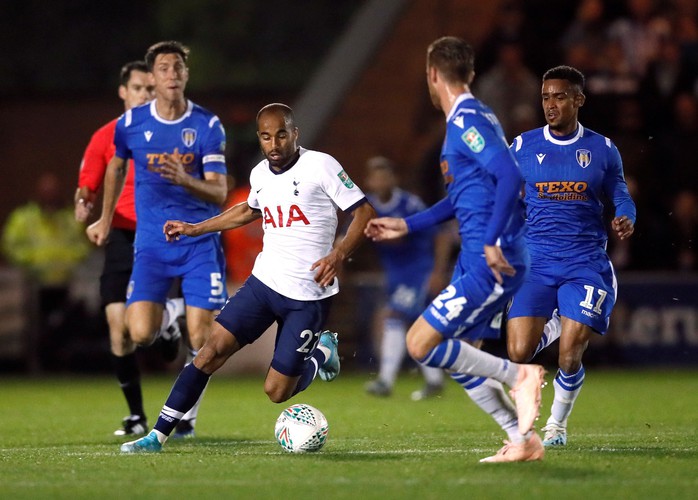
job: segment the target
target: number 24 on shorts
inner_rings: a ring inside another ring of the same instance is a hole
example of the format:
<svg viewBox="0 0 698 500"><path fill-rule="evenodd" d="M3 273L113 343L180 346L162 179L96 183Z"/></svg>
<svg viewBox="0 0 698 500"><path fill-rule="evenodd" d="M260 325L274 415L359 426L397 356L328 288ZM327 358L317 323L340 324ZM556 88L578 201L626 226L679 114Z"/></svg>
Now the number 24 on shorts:
<svg viewBox="0 0 698 500"><path fill-rule="evenodd" d="M448 311L445 316L450 321L459 316L463 309L464 304L468 301L465 297L455 297L457 291L455 286L449 285L437 298L433 300L433 304L436 308L440 309L444 308Z"/></svg>

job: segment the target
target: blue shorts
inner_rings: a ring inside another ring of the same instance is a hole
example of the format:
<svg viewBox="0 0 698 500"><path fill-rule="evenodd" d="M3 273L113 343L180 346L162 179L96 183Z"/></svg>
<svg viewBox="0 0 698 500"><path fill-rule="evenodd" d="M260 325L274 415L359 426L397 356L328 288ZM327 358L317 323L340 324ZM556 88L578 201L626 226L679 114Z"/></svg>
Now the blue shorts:
<svg viewBox="0 0 698 500"><path fill-rule="evenodd" d="M461 254L451 282L431 303L422 314L423 318L446 338L458 338L473 341L485 338L499 338L502 314L507 304L513 295L520 287L526 276L529 263L528 253L524 248L514 252L505 252L505 256L509 262L517 271L514 277L502 275L503 285L498 284L482 254Z"/></svg>
<svg viewBox="0 0 698 500"><path fill-rule="evenodd" d="M303 301L291 299L276 292L264 284L254 276L250 276L239 290L228 301L216 319L225 329L232 333L241 346L253 343L276 321L278 325L275 346L271 367L283 374L290 377L301 375L310 361L317 345L321 331L329 312L331 297L315 301Z"/></svg>
<svg viewBox="0 0 698 500"><path fill-rule="evenodd" d="M174 278L181 278L181 292L187 305L209 310L218 310L224 305L227 298L225 282L225 261L218 234L212 237L204 238L193 243L178 245L174 242L164 249L156 248L135 249L134 263L127 294L127 304L139 301L148 301L164 304Z"/></svg>
<svg viewBox="0 0 698 500"><path fill-rule="evenodd" d="M388 284L387 297L387 307L394 312L400 317L410 322L416 320L424 309L427 304L427 278L421 276L417 276L418 280L408 281L404 280Z"/></svg>
<svg viewBox="0 0 698 500"><path fill-rule="evenodd" d="M523 317L551 317L553 311L556 307L560 315L586 325L602 335L607 331L611 313L616 300L617 286L615 274L610 260L605 252L601 252L576 261L570 259L556 260L546 257L534 258L529 277L515 296L508 314L508 318Z"/></svg>

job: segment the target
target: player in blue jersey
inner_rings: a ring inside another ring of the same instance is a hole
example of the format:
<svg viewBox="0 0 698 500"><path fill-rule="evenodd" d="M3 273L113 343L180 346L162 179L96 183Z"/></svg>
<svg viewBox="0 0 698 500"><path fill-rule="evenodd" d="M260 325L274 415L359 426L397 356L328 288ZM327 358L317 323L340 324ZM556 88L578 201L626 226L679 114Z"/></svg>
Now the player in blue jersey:
<svg viewBox="0 0 698 500"><path fill-rule="evenodd" d="M375 244L386 280L385 291L387 302L378 315L382 330L378 377L366 385L366 391L370 394L386 397L390 395L406 353L405 337L409 325L419 316L434 292L439 291L445 284L441 277L445 276L450 246L445 231L439 231L434 227L398 240ZM379 217L406 217L424 209L425 205L419 197L399 188L393 162L381 155L367 160L367 176L365 182L368 189L367 197ZM412 400L421 400L441 393L443 386L443 370L419 365L425 380L424 387L411 393Z"/></svg>
<svg viewBox="0 0 698 500"><path fill-rule="evenodd" d="M354 184L338 162L328 154L297 147L298 131L291 108L281 103L272 103L262 108L257 115L258 138L265 158L250 173L250 192L247 201L235 205L219 215L195 224L178 221L166 221L163 231L175 247L183 241L234 228L262 219L264 231L263 248L247 281L225 305L213 326L210 336L192 363L183 369L171 391L152 431L144 438L121 445L121 453L146 453L159 452L182 415L197 401L210 378L231 356L256 340L275 322L278 326L272 361L265 378L264 390L272 402L281 403L308 387L318 374L325 381L332 381L339 374L340 364L337 348L337 334L322 329L333 297L340 291L337 276L338 267L365 240L363 229L375 212L360 189ZM336 238L338 208L352 214L353 219L343 238Z"/></svg>
<svg viewBox="0 0 698 500"><path fill-rule="evenodd" d="M448 196L428 209L406 218L383 218L372 220L366 228L367 235L377 241L400 237L455 217L459 225L461 248L450 285L436 297L407 332L407 349L413 358L424 365L446 369L480 407L491 415L508 434L510 441L495 455L481 460L487 462L505 462L539 460L544 457L544 447L533 426L539 410L544 372L542 366L513 363L481 351L471 344L498 333L503 308L522 283L530 263L524 240L523 204L519 196L522 180L517 164L508 148L500 125L493 113L469 92L474 73L474 52L466 41L453 37L443 37L432 43L427 52L427 81L432 103L445 114L447 123L446 135L441 154L441 167ZM508 384L516 404L515 411L501 384Z"/></svg>
<svg viewBox="0 0 698 500"><path fill-rule="evenodd" d="M578 112L585 102L584 75L570 66L557 66L543 75L542 104L547 125L516 137L511 148L520 165L525 182L528 232L526 238L531 257L531 271L513 301L508 314L507 328L509 357L515 361L526 361L559 337L559 369L553 382L555 394L550 416L545 427L544 446L566 445L567 420L584 382L585 371L582 362L582 356L593 333L605 334L616 297L616 277L606 250L607 236L604 224L602 198L606 196L615 206L615 216L611 223L613 230L621 240L633 234L636 210L625 181L619 151L610 139L583 127L578 121ZM544 325L557 309L561 318L561 329L555 329L555 335L541 334Z"/></svg>
<svg viewBox="0 0 698 500"><path fill-rule="evenodd" d="M128 110L117 122L114 141L117 150L106 171L102 215L88 230L88 237L98 245L105 244L117 199L123 186L128 160L132 158L135 166L135 191L137 220L134 263L127 295L126 323L132 339L137 345L149 345L155 340L161 325L171 320L172 314L163 307L174 278L181 278L181 289L186 305L186 321L191 347L195 352L203 345L212 326L215 312L223 306L227 297L224 279L224 260L219 234L212 234L198 239L185 239L177 246L169 245L161 230L165 221L174 218L201 221L219 213L227 192L225 156L225 133L218 117L185 98L184 93L189 75L186 63L189 50L179 42L169 41L155 44L148 49L145 59L156 98L148 104ZM183 437L192 436L197 408L185 418L178 432Z"/></svg>

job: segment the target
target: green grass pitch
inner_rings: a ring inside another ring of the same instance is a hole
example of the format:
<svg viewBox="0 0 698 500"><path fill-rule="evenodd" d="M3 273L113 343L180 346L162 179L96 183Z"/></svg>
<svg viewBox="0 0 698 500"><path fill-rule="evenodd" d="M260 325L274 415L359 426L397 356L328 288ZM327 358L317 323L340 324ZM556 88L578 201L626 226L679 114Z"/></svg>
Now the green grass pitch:
<svg viewBox="0 0 698 500"><path fill-rule="evenodd" d="M603 371L589 368L585 385L570 422L568 447L547 452L544 462L507 464L479 464L478 460L497 451L504 436L491 419L474 406L455 383L450 382L442 398L413 403L408 395L421 384L416 375L403 376L390 399L376 399L363 394L366 376L344 373L333 383L318 381L288 403L306 402L324 411L331 426L327 446L316 454L294 455L283 452L273 438L274 422L285 405L274 405L265 398L261 377L213 377L202 405L196 439L182 443L169 442L159 455L122 456L119 452L120 439L111 436L126 408L116 382L107 376L74 378L31 379L6 377L0 380L0 498L149 498L330 498L373 499L412 498L575 499L698 498L698 374L694 371ZM144 394L151 425L168 392L174 376L145 376ZM542 426L548 414L553 392L551 382L543 391Z"/></svg>

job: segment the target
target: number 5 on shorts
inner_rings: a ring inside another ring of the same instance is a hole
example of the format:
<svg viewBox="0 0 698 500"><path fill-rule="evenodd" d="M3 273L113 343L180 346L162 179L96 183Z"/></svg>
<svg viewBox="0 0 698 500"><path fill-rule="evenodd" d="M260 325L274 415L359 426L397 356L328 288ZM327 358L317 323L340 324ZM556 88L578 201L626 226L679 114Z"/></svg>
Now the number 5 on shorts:
<svg viewBox="0 0 698 500"><path fill-rule="evenodd" d="M211 285L211 296L219 296L223 294L224 290L224 283L222 279L222 273L211 273L210 277Z"/></svg>

